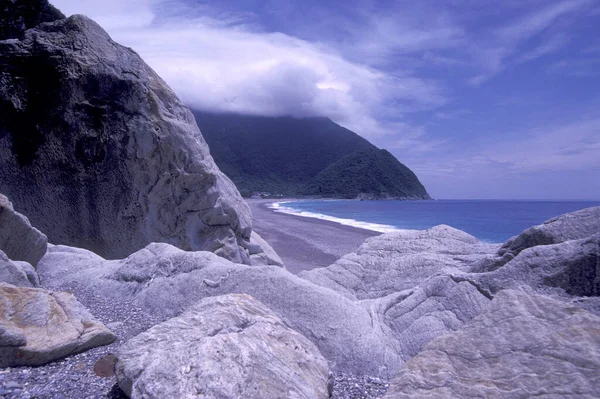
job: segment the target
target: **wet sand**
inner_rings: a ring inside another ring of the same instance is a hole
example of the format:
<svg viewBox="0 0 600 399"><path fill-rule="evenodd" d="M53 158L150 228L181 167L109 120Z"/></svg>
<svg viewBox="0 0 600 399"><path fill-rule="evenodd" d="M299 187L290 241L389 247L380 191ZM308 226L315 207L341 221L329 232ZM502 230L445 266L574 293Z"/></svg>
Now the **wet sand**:
<svg viewBox="0 0 600 399"><path fill-rule="evenodd" d="M282 259L287 269L293 273L298 273L303 270L309 270L316 267L323 267L328 266L347 253L355 251L366 238L378 235L382 233L357 228L323 220L292 215L276 212L267 206L276 200L259 200L249 199L247 201L253 212L253 229L269 242Z"/></svg>

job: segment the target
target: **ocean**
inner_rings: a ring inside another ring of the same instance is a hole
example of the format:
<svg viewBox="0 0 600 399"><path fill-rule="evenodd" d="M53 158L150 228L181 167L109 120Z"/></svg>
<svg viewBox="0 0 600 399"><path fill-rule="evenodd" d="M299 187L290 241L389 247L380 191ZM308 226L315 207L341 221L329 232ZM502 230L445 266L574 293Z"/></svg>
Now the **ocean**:
<svg viewBox="0 0 600 399"><path fill-rule="evenodd" d="M466 232L483 241L494 243L500 243L528 228L558 215L594 206L600 206L600 201L528 201L506 200L443 200L421 201L367 201L345 200L296 200L278 202L270 205L275 211L326 220L350 226L381 232L388 232L400 229L427 229L439 224L446 224Z"/></svg>

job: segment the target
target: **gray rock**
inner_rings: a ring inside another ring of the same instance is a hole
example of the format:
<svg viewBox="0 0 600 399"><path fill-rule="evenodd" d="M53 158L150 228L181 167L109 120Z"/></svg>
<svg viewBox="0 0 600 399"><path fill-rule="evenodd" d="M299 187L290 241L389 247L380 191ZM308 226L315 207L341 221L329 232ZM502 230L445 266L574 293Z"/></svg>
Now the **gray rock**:
<svg viewBox="0 0 600 399"><path fill-rule="evenodd" d="M269 309L248 295L233 294L205 299L187 309L183 314L157 325L126 342L118 349L116 370L119 386L130 398L190 398L195 397L227 399L247 398L252 399L285 398L324 399L329 398L328 387L329 372L327 363L313 344L304 337L288 327Z"/></svg>
<svg viewBox="0 0 600 399"><path fill-rule="evenodd" d="M253 265L263 265L284 266L283 262L279 256L267 241L266 241L257 233L253 231L250 239L250 243L248 247L251 263Z"/></svg>
<svg viewBox="0 0 600 399"><path fill-rule="evenodd" d="M251 233L250 210L230 180L218 170L191 113L164 82L134 51L115 43L101 27L86 17L76 15L69 18L39 25L24 32L21 39L0 41L0 126L3 132L0 138L0 191L9 196L17 208L48 236L51 242L85 248L110 258L126 256L152 242L167 242L185 250L207 250L237 262L251 263L247 248Z"/></svg>
<svg viewBox="0 0 600 399"><path fill-rule="evenodd" d="M37 229L32 227L27 217L15 211L12 204L5 195L0 194L0 250L4 252L9 258L15 261L22 261L27 262L35 267L42 256L46 253L47 243L47 237Z"/></svg>
<svg viewBox="0 0 600 399"><path fill-rule="evenodd" d="M491 295L482 291L478 286L466 280L462 280L448 276L436 276L424 282L415 288L374 301L375 310L371 312L374 319L379 319L380 323L389 326L396 341L395 349L405 362L420 352L426 344L437 337L457 330L487 307L490 303Z"/></svg>
<svg viewBox="0 0 600 399"><path fill-rule="evenodd" d="M41 289L17 287L6 283L0 283L0 367L26 366L38 366L66 356L82 352L93 347L111 344L117 337L99 322L70 294L62 292L49 292Z"/></svg>
<svg viewBox="0 0 600 399"><path fill-rule="evenodd" d="M387 377L393 376L403 362L397 351L397 345L388 326L373 313L379 304L363 303L346 298L335 292L300 278L280 267L270 266L249 266L233 263L207 252L185 252L167 244L152 244L121 261L110 261L98 262L97 256L90 254L90 262L85 262L84 252L61 246L50 246L48 253L37 266L40 277L49 287L75 284L88 286L99 296L118 297L125 301L131 301L148 312L161 317L173 317L203 298L235 293L251 295L274 311L285 323L312 341L319 349L322 355L331 362L334 369L354 374L368 374Z"/></svg>
<svg viewBox="0 0 600 399"><path fill-rule="evenodd" d="M504 243L497 254L501 256L508 254L515 256L525 249L541 245L556 244L571 240L583 239L600 232L600 207L593 207L561 215L550 219L541 224L527 229L517 236L510 239Z"/></svg>
<svg viewBox="0 0 600 399"><path fill-rule="evenodd" d="M600 396L600 321L600 317L550 298L508 290L499 293L487 309L457 332L440 337L431 342L421 353L408 362L391 384L385 399L412 398L485 397L526 398L536 396L557 397L574 396L584 398L595 398Z"/></svg>
<svg viewBox="0 0 600 399"><path fill-rule="evenodd" d="M454 270L466 270L475 262L498 250L496 245L482 243L474 237L464 232L445 225L439 225L427 230L403 230L369 238L362 244L358 250L343 257L329 267L313 269L309 271L301 272L299 276L317 284L322 285L342 293L350 298L363 299L377 298L415 287L435 275L442 275Z"/></svg>
<svg viewBox="0 0 600 399"><path fill-rule="evenodd" d="M4 282L12 285L28 287L35 287L39 286L39 278L34 268L29 263L20 261L11 261L4 252L0 250L0 282Z"/></svg>

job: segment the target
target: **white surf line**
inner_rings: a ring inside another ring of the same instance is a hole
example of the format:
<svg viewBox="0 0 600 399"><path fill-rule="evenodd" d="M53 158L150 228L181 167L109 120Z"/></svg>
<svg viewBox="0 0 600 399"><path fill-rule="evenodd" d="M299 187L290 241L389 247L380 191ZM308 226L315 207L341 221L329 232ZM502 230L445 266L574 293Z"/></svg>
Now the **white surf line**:
<svg viewBox="0 0 600 399"><path fill-rule="evenodd" d="M390 225L389 225L366 222L359 221L352 219L339 218L323 214L305 211L300 211L282 205L296 201L283 201L281 202L276 202L269 205L270 208L277 212L298 216L317 219L324 220L352 227L383 233L399 231L402 230Z"/></svg>

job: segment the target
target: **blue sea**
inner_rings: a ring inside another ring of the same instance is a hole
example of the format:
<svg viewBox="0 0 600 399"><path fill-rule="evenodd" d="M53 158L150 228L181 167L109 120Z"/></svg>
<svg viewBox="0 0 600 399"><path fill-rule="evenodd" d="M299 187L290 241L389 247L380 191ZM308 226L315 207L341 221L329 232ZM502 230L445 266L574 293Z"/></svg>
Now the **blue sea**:
<svg viewBox="0 0 600 399"><path fill-rule="evenodd" d="M600 206L600 201L550 201L462 200L404 201L367 201L345 200L300 200L296 201L283 201L270 205L275 211L332 221L345 225L381 232L386 232L402 229L427 229L439 224L446 224L466 232L485 242L500 243L528 228L541 223L555 216L593 206Z"/></svg>

